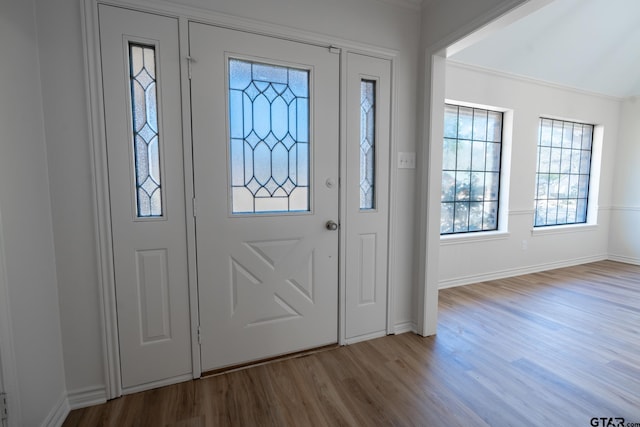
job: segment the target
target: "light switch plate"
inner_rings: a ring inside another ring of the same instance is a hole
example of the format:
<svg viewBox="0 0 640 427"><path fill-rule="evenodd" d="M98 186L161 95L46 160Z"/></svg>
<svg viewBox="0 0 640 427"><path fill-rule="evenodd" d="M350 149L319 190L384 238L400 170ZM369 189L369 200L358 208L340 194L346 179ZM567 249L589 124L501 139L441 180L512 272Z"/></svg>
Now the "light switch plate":
<svg viewBox="0 0 640 427"><path fill-rule="evenodd" d="M398 169L416 169L416 152L398 152Z"/></svg>

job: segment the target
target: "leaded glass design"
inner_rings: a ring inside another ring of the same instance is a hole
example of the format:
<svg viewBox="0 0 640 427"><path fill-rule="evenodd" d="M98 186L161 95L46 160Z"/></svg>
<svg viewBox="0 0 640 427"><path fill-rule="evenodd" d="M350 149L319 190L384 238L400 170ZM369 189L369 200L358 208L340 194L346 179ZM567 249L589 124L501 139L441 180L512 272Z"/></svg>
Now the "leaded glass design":
<svg viewBox="0 0 640 427"><path fill-rule="evenodd" d="M229 101L232 213L291 212L310 211L309 165L310 161L309 92L309 71L294 68L234 59L229 59Z"/></svg>
<svg viewBox="0 0 640 427"><path fill-rule="evenodd" d="M537 171L536 176L535 227L570 224L583 223L587 222L587 205L588 199L593 133L594 125L540 118Z"/></svg>
<svg viewBox="0 0 640 427"><path fill-rule="evenodd" d="M498 230L498 213L503 113L496 111L446 104L445 109L441 206L441 234L448 234L494 230Z"/></svg>
<svg viewBox="0 0 640 427"><path fill-rule="evenodd" d="M361 80L361 90L360 105L361 109L360 126L360 210L375 209L375 110L375 81L367 80Z"/></svg>
<svg viewBox="0 0 640 427"><path fill-rule="evenodd" d="M132 112L133 140L133 148L135 165L137 217L157 217L163 215L161 183L158 120L157 116L158 110L157 100L155 47L132 43L129 45L130 63L130 77Z"/></svg>

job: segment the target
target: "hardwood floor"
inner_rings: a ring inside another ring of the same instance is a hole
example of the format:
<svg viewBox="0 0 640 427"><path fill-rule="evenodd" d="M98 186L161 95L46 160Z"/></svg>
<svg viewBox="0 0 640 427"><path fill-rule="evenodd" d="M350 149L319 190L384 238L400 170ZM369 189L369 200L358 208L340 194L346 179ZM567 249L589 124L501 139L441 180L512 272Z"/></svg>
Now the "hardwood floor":
<svg viewBox="0 0 640 427"><path fill-rule="evenodd" d="M640 267L607 261L440 291L440 311L437 337L423 338L410 334L391 336L306 356L127 396L93 407L72 411L63 426L160 426L183 427L220 426L529 426L590 426L592 418L625 417L625 423L640 423Z"/></svg>

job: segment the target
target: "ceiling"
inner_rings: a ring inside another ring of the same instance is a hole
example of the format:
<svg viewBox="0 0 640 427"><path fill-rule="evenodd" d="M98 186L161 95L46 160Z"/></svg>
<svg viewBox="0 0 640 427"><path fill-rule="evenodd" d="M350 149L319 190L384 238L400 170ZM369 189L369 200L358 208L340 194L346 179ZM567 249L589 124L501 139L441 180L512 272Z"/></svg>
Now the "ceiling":
<svg viewBox="0 0 640 427"><path fill-rule="evenodd" d="M542 7L510 24L489 34L474 44L450 56L451 60L592 92L623 98L640 95L640 0L554 0L541 2Z"/></svg>

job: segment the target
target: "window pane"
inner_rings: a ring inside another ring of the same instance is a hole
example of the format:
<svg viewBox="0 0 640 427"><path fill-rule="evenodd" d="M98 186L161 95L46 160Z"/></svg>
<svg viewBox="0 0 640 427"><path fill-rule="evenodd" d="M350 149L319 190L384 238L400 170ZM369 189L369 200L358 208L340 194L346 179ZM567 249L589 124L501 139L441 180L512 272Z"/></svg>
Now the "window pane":
<svg viewBox="0 0 640 427"><path fill-rule="evenodd" d="M500 155L501 155L500 151L501 145L498 143L487 143L486 156L486 170L491 171L496 171L496 172L500 170Z"/></svg>
<svg viewBox="0 0 640 427"><path fill-rule="evenodd" d="M456 182L455 175L455 171L443 171L442 188L441 200L444 202L450 202L455 200L455 186Z"/></svg>
<svg viewBox="0 0 640 427"><path fill-rule="evenodd" d="M487 143L483 141L473 141L472 146L472 164L471 169L475 171L484 171L486 162L485 155Z"/></svg>
<svg viewBox="0 0 640 427"><path fill-rule="evenodd" d="M470 186L470 172L456 172L456 191L455 200L460 201L464 201L469 200Z"/></svg>
<svg viewBox="0 0 640 427"><path fill-rule="evenodd" d="M540 226L582 223L586 222L586 215L589 183L593 126L558 120L540 119L537 172L535 226Z"/></svg>
<svg viewBox="0 0 640 427"><path fill-rule="evenodd" d="M361 210L374 208L375 181L375 81L361 80L361 87L360 112L360 206Z"/></svg>
<svg viewBox="0 0 640 427"><path fill-rule="evenodd" d="M473 109L468 107L459 107L458 126L458 138L461 139L471 140L473 132Z"/></svg>
<svg viewBox="0 0 640 427"><path fill-rule="evenodd" d="M488 124L487 141L498 142L499 144L502 140L502 129L503 113L494 111L488 111Z"/></svg>
<svg viewBox="0 0 640 427"><path fill-rule="evenodd" d="M457 139L445 139L443 147L443 170L456 170L456 165Z"/></svg>
<svg viewBox="0 0 640 427"><path fill-rule="evenodd" d="M483 109L450 105L445 105L445 137L443 141L443 168L441 202L441 234L493 230L497 229L497 219L502 129L502 113Z"/></svg>
<svg viewBox="0 0 640 427"><path fill-rule="evenodd" d="M471 168L472 142L465 140L459 140L457 146L457 159L456 170L470 170Z"/></svg>
<svg viewBox="0 0 640 427"><path fill-rule="evenodd" d="M539 200L536 202L535 217L535 226L542 226L547 224L547 200Z"/></svg>
<svg viewBox="0 0 640 427"><path fill-rule="evenodd" d="M485 185L485 172L471 172L470 197L471 201L481 201L484 199Z"/></svg>
<svg viewBox="0 0 640 427"><path fill-rule="evenodd" d="M466 202L456 202L455 205L455 213L454 228L454 232L464 232L468 231L469 215L469 204Z"/></svg>
<svg viewBox="0 0 640 427"><path fill-rule="evenodd" d="M483 229L493 230L497 229L498 221L498 202L484 202L483 223Z"/></svg>
<svg viewBox="0 0 640 427"><path fill-rule="evenodd" d="M481 231L483 223L483 209L484 205L483 202L471 202L469 208L469 231Z"/></svg>
<svg viewBox="0 0 640 427"><path fill-rule="evenodd" d="M453 233L454 211L454 203L441 203L441 223L440 230L441 234Z"/></svg>
<svg viewBox="0 0 640 427"><path fill-rule="evenodd" d="M234 59L229 61L229 116L232 213L289 212L308 211L310 207L309 199L309 71Z"/></svg>
<svg viewBox="0 0 640 427"><path fill-rule="evenodd" d="M539 146L551 146L552 128L552 121L548 119L542 119L540 126L540 137Z"/></svg>
<svg viewBox="0 0 640 427"><path fill-rule="evenodd" d="M485 110L474 109L473 118L473 140L483 141L487 141L487 111Z"/></svg>
<svg viewBox="0 0 640 427"><path fill-rule="evenodd" d="M458 107L451 105L445 105L445 113L444 136L446 138L457 138L458 130Z"/></svg>
<svg viewBox="0 0 640 427"><path fill-rule="evenodd" d="M158 217L163 215L161 183L159 135L157 112L158 108L155 67L155 48L151 46L129 43L129 52L130 82L132 115L133 153L134 157L136 185L136 216L141 218L148 217Z"/></svg>

